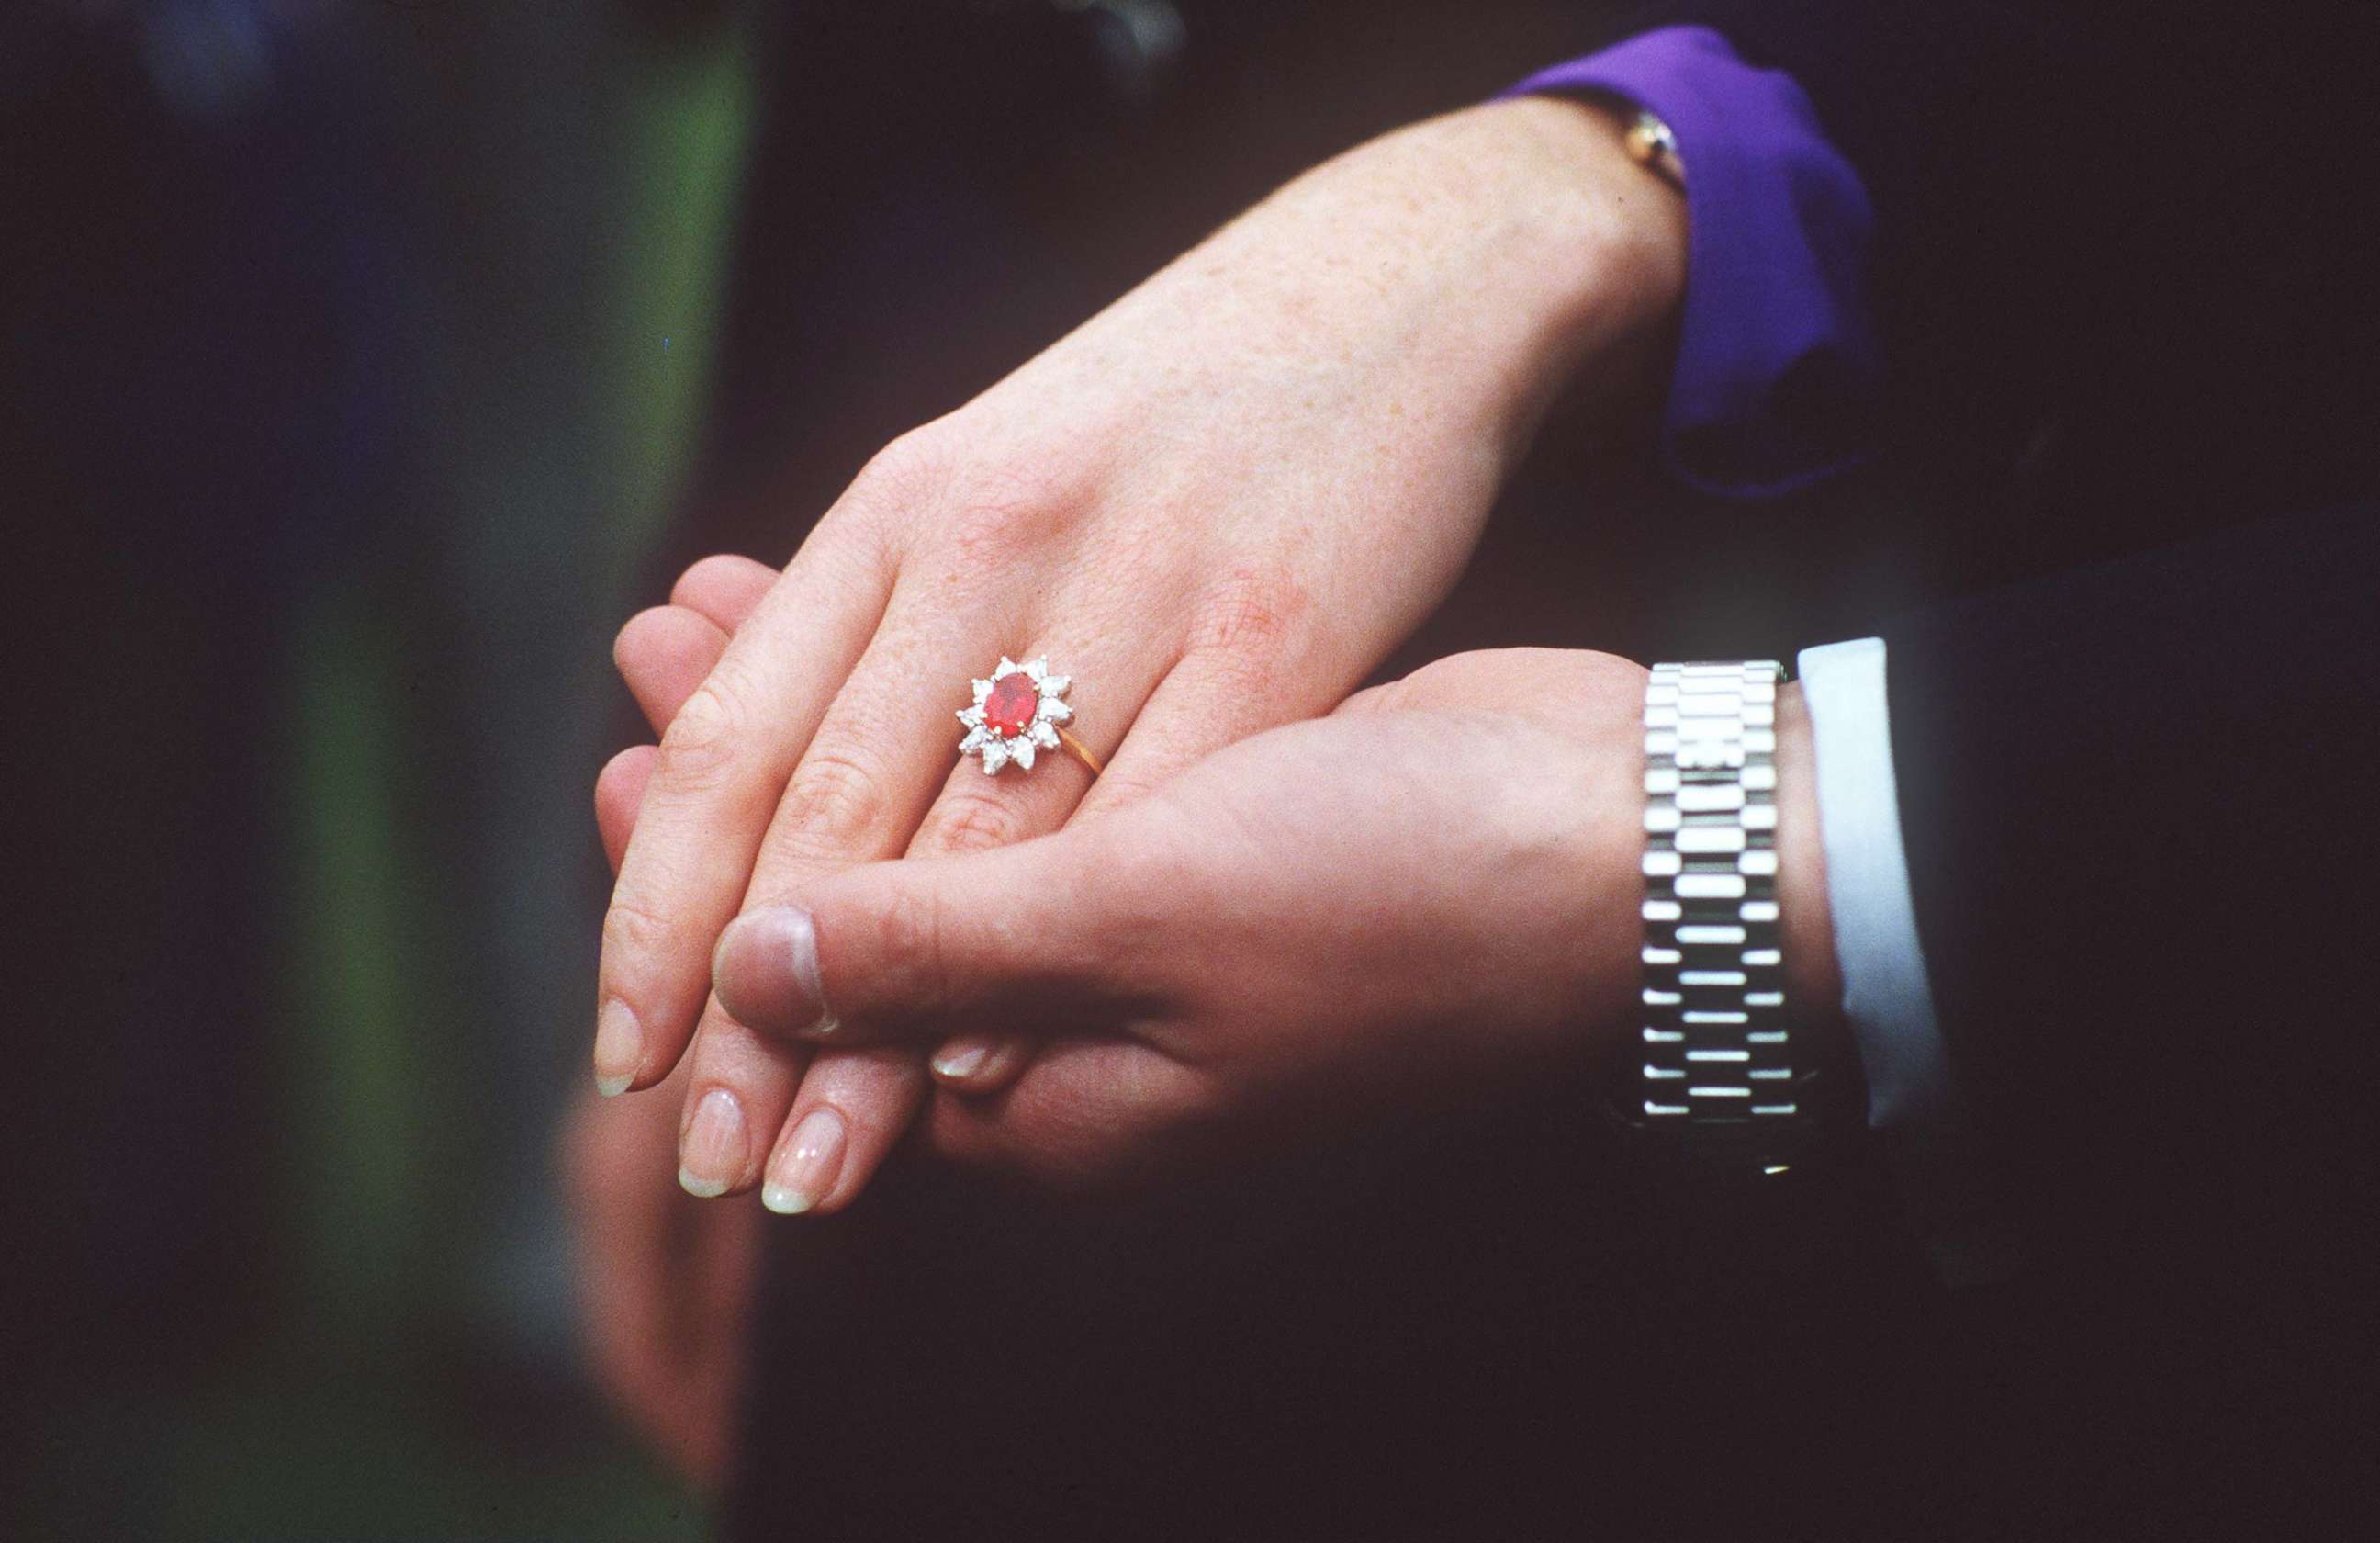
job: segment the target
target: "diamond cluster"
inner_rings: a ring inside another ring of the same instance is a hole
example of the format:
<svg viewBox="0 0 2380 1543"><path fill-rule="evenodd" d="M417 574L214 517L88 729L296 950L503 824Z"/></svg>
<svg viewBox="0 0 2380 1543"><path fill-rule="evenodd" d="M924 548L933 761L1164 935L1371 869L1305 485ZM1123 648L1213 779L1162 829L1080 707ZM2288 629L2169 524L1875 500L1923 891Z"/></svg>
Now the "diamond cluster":
<svg viewBox="0 0 2380 1543"><path fill-rule="evenodd" d="M1039 750L1059 748L1058 726L1071 720L1073 711L1062 699L1071 685L1071 677L1048 674L1046 657L1020 664L1004 656L990 677L972 681L974 705L955 714L968 731L957 748L962 756L980 753L984 772L994 773L1012 762L1029 771Z"/></svg>

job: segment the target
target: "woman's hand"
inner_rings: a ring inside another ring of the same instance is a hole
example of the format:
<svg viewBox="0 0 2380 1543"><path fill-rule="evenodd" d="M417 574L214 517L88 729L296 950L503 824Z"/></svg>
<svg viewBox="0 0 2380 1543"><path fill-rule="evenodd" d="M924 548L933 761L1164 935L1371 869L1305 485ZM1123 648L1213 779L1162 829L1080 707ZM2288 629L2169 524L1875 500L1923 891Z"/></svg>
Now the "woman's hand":
<svg viewBox="0 0 2380 1543"><path fill-rule="evenodd" d="M928 1089L920 1059L909 1052L821 1053L705 1008L714 943L738 912L796 903L849 864L991 847L1057 830L1076 809L1117 811L1220 746L1334 703L1439 601L1468 557L1495 492L1552 393L1581 366L1617 389L1645 374L1682 281L1683 213L1674 194L1621 152L1617 127L1595 107L1524 100L1476 108L1384 137L1293 183L977 400L884 451L822 520L664 734L605 926L595 1061L606 1091L657 1084L694 1042L681 1160L686 1187L709 1195L751 1187L790 1112L832 1111L805 1138L834 1184L803 1198L831 1209L858 1191ZM966 685L1002 656L1046 655L1074 680L1075 730L1110 766L1096 785L1068 759L992 778L953 756Z"/></svg>

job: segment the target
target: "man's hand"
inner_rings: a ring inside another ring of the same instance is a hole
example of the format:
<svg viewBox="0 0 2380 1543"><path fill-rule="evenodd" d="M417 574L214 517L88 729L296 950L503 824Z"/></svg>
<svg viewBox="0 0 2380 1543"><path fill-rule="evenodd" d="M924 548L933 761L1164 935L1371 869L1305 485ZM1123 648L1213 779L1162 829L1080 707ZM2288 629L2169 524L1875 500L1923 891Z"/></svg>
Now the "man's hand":
<svg viewBox="0 0 2380 1543"><path fill-rule="evenodd" d="M1333 704L1437 604L1469 556L1492 498L1550 395L1584 364L1592 382L1618 390L1645 374L1682 283L1683 213L1675 194L1625 157L1609 116L1578 103L1523 100L1476 108L1382 138L1293 183L965 408L884 451L826 516L664 734L605 927L595 1063L607 1091L657 1084L694 1043L681 1161L687 1188L711 1195L754 1186L781 1130L830 1181L791 1197L829 1209L849 1201L912 1117L929 1085L914 1052L811 1052L705 1005L714 943L740 910L783 913L856 862L969 852L1054 832L1077 810L1116 812L1220 746ZM1002 656L1047 655L1074 680L1075 730L1110 766L1096 785L1068 760L992 779L953 755L966 684ZM1328 735L1273 751L1292 772L1341 742ZM1448 723L1408 727L1450 755L1468 740ZM1078 1053L1036 1077L1054 1090L1091 1064Z"/></svg>
<svg viewBox="0 0 2380 1543"><path fill-rule="evenodd" d="M1276 729L1219 752L1112 816L992 853L866 866L810 885L803 913L749 913L722 941L717 988L740 1022L795 1032L832 1013L842 1035L931 1039L955 1031L1038 1051L989 1062L934 1103L930 1132L944 1149L1059 1177L1102 1173L1215 1145L1246 1146L1383 1105L1443 1106L1488 1084L1611 1054L1635 1019L1642 836L1641 668L1594 653L1512 650L1455 657L1354 701L1329 720ZM1783 892L1802 991L1825 996L1830 967L1799 703L1787 704ZM768 1172L771 1185L814 1186L822 1177L793 1143L781 1143Z"/></svg>

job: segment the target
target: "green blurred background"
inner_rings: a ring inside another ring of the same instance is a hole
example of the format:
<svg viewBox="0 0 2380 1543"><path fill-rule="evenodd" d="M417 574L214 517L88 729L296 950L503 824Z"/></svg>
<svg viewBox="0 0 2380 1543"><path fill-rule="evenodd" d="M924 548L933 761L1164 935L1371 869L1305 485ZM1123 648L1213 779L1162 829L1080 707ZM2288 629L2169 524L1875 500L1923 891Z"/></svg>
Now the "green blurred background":
<svg viewBox="0 0 2380 1543"><path fill-rule="evenodd" d="M585 792L620 727L606 653L695 460L758 91L755 10L728 5L48 5L1 20L13 472L42 753L15 759L30 823L30 1036L50 1041L27 1149L40 1168L31 1311L12 1318L10 1537L686 1537L701 1532L693 1499L609 1425L577 1368L550 1143L560 1096L581 1060L601 875Z"/></svg>

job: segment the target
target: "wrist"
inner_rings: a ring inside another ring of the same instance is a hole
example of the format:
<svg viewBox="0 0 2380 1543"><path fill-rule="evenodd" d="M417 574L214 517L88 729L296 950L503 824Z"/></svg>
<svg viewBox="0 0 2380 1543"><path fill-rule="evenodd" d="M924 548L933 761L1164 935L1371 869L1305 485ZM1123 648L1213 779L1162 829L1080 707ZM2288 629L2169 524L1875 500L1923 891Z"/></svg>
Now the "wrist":
<svg viewBox="0 0 2380 1543"><path fill-rule="evenodd" d="M1475 422L1475 431L1517 461L1546 408L1591 358L1595 391L1610 398L1652 394L1664 377L1685 282L1686 235L1683 196L1627 153L1621 115L1597 102L1526 96L1482 103L1394 130L1300 176L1208 243L1206 265L1261 275L1288 262L1299 272L1287 334L1318 325L1342 356L1348 350L1350 308L1361 321L1356 334L1390 346L1406 376L1407 408ZM1326 292L1312 288L1304 265L1316 255L1336 272Z"/></svg>
<svg viewBox="0 0 2380 1543"><path fill-rule="evenodd" d="M1840 1016L1842 988L1835 948L1816 792L1814 746L1810 719L1799 682L1781 687L1777 703L1778 895L1788 1000L1800 1018L1819 1025Z"/></svg>
<svg viewBox="0 0 2380 1543"><path fill-rule="evenodd" d="M1813 735L1802 694L1786 684L1777 660L1718 660L1654 665L1644 696L1642 1036L1644 1063L1625 1091L1631 1119L1677 1132L1696 1149L1773 1173L1791 1166L1785 1158L1838 1123L1829 1116L1840 1006L1815 798Z"/></svg>
<svg viewBox="0 0 2380 1543"><path fill-rule="evenodd" d="M1682 192L1627 152L1629 118L1615 106L1594 99L1525 95L1480 104L1444 118L1458 155L1500 157L1513 174L1503 194L1521 202L1509 236L1511 299L1534 324L1529 346L1516 361L1515 395L1528 427L1593 359L1592 382L1598 395L1615 399L1653 393L1666 375L1687 277L1687 216Z"/></svg>

